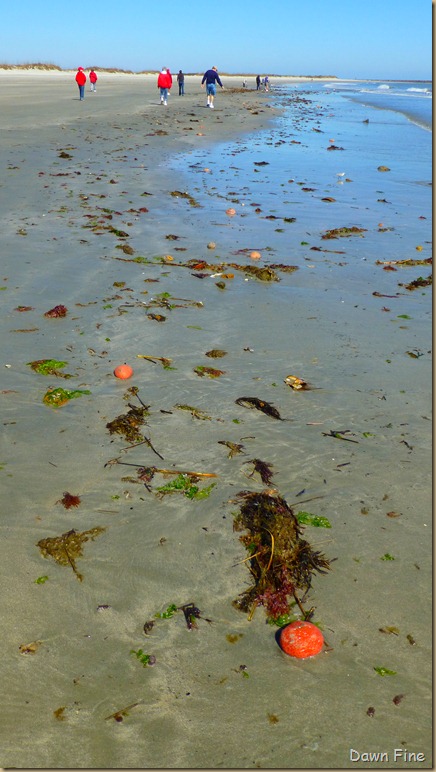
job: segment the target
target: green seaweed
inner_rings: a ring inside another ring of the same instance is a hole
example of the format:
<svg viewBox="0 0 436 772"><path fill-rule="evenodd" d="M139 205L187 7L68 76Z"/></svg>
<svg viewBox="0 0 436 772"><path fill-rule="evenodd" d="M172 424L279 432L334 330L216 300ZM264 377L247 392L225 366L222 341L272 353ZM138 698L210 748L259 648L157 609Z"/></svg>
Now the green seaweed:
<svg viewBox="0 0 436 772"><path fill-rule="evenodd" d="M169 493L182 492L188 499L195 500L207 498L210 494L211 490L215 487L216 483L213 483L205 488L201 489L194 482L197 478L193 475L189 475L180 473L175 479L164 485L157 488L157 491L161 496Z"/></svg>
<svg viewBox="0 0 436 772"><path fill-rule="evenodd" d="M299 524L308 525L315 527L331 528L331 524L327 518L322 516L317 516L313 514L303 511L299 511L296 515Z"/></svg>
<svg viewBox="0 0 436 772"><path fill-rule="evenodd" d="M135 655L136 657L141 663L143 667L147 667L150 663L154 664L155 660L154 656L147 654L141 649L139 649L136 651L132 649L130 652L131 655Z"/></svg>
<svg viewBox="0 0 436 772"><path fill-rule="evenodd" d="M40 359L42 360L37 360L27 363L32 369L39 374L47 376L48 375L53 375L57 377L67 378L71 378L71 375L59 372L59 370L66 366L67 362L55 360L56 359Z"/></svg>
<svg viewBox="0 0 436 772"><path fill-rule="evenodd" d="M48 389L43 398L43 403L51 407L56 408L63 406L72 399L74 399L85 395L91 394L91 390L69 390L59 387L52 389Z"/></svg>
<svg viewBox="0 0 436 772"><path fill-rule="evenodd" d="M395 671L388 669L384 667L379 666L372 668L381 676L392 676L397 674L397 671Z"/></svg>
<svg viewBox="0 0 436 772"><path fill-rule="evenodd" d="M164 612L160 613L156 613L154 616L159 619L168 619L173 617L175 612L178 610L178 606L175 604L170 604Z"/></svg>

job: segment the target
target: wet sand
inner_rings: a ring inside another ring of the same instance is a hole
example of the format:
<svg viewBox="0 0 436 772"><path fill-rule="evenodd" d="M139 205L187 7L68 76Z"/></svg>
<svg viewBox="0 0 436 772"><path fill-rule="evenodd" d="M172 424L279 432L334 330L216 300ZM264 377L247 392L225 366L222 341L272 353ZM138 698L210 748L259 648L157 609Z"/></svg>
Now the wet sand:
<svg viewBox="0 0 436 772"><path fill-rule="evenodd" d="M396 767L431 767L431 616L430 407L431 346L429 290L407 294L397 283L429 273L423 266L390 273L375 265L376 260L429 256L426 177L411 180L406 162L390 176L377 173L377 164L393 165L388 140L399 127L381 123L373 129L378 153L361 158L364 138L360 112L351 126L334 119L334 107L294 101L295 119L285 128L279 118L291 102L272 93L232 93L233 79L217 94L215 112L208 110L198 81L186 82L186 97L172 93L167 109L159 105L153 77L116 76L98 81L97 92L78 102L77 87L62 76L4 76L0 119L3 180L0 197L3 250L2 379L3 564L5 583L2 601L6 649L2 670L7 699L2 766L206 768L351 767L369 765L349 760L349 749L390 751L402 747L425 752L427 762ZM332 529L306 528L305 538L335 561L328 576L315 578L310 598L332 651L300 663L280 653L261 607L250 622L231 603L250 581L244 551L231 527L237 492L263 488L249 463L253 457L273 464L274 486L294 508L329 518ZM217 474L210 497L194 502L178 494L157 498L154 489L168 479L153 479L152 493L135 481L136 469L114 461ZM83 582L67 567L42 558L36 545L41 538L103 526L107 531L86 545L78 566ZM163 460L148 446L133 448L105 425L127 409L126 389L133 385L150 411L145 431ZM145 638L142 625L170 605L194 602L212 623L199 619L198 630L188 631L180 614L157 621L151 635ZM279 282L259 282L228 264L248 264L253 249L263 256L251 265L297 264L295 273L278 272ZM318 161L316 128L351 150L335 163ZM237 398L252 395L270 401L288 421L279 422L234 404ZM60 387L90 391L55 411L41 402L47 388ZM26 363L47 357L65 361L70 380L35 374ZM321 232L347 223L367 228L363 238L323 242ZM282 382L290 372L307 379L315 389L297 394ZM126 360L134 367L134 377L124 384L113 377L113 368ZM131 651L140 649L157 657L156 666L143 668ZM234 275L200 278L202 261L224 266L214 272ZM66 491L81 497L80 507L66 510L59 502ZM225 371L218 379L197 376L195 367L212 366ZM69 309L65 319L45 319L44 313L60 303ZM120 724L104 718L133 703L139 703ZM222 440L244 444L244 454L230 458ZM19 645L42 641L35 654L19 654ZM353 444L322 435L346 429ZM137 355L170 358L170 370ZM191 405L208 416L204 421L177 407ZM337 186L344 159L352 182ZM295 153L288 165L279 148L294 144ZM397 676L379 677L376 665L397 671ZM207 358L210 349L226 350L223 359ZM190 260L200 266L191 270L176 265ZM377 197L394 202L388 214ZM393 231L380 232L382 218Z"/></svg>

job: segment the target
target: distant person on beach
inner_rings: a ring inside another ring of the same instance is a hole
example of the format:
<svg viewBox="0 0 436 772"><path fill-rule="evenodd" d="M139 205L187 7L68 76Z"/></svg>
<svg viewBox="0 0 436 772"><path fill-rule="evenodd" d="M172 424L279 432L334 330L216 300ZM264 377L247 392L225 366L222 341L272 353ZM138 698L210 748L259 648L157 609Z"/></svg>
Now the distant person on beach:
<svg viewBox="0 0 436 772"><path fill-rule="evenodd" d="M157 86L160 90L160 103L166 106L167 102L168 94L172 84L172 79L171 75L166 68L162 68L161 72L159 74L157 82Z"/></svg>
<svg viewBox="0 0 436 772"><path fill-rule="evenodd" d="M202 79L201 84L202 88L206 83L207 103L207 107L214 109L214 99L216 92L216 83L218 83L221 88L223 88L216 66L214 66L205 72Z"/></svg>
<svg viewBox="0 0 436 772"><path fill-rule="evenodd" d="M87 79L83 67L79 67L76 74L75 79L79 89L79 98L81 102L84 99L85 93L85 84Z"/></svg>
<svg viewBox="0 0 436 772"><path fill-rule="evenodd" d="M257 75L256 80L256 90L259 90L260 88L261 80L260 75Z"/></svg>
<svg viewBox="0 0 436 772"><path fill-rule="evenodd" d="M184 95L184 77L185 77L181 69L180 69L177 75L177 80L179 88L179 95Z"/></svg>
<svg viewBox="0 0 436 772"><path fill-rule="evenodd" d="M264 84L265 92L268 92L269 90L269 77L267 76L265 76L264 80Z"/></svg>
<svg viewBox="0 0 436 772"><path fill-rule="evenodd" d="M242 85L243 88L246 88L246 81L244 78Z"/></svg>
<svg viewBox="0 0 436 772"><path fill-rule="evenodd" d="M95 72L93 68L90 72L89 77L90 82L91 86L91 91L96 92L96 83L98 78L96 73Z"/></svg>

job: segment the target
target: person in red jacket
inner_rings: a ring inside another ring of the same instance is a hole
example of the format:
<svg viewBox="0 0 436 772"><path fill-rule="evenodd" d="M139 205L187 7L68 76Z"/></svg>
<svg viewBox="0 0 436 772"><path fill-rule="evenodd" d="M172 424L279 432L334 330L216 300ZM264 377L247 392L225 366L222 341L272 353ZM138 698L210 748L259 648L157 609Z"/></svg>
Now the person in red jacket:
<svg viewBox="0 0 436 772"><path fill-rule="evenodd" d="M168 72L166 68L162 68L162 70L159 74L157 82L157 86L160 90L160 104L167 105L168 92L171 87L172 83L172 76Z"/></svg>
<svg viewBox="0 0 436 772"><path fill-rule="evenodd" d="M167 73L169 76L170 80L170 84L168 90L168 96L170 96L170 90L172 86L173 82L173 78L171 73L169 67L166 67Z"/></svg>
<svg viewBox="0 0 436 772"><path fill-rule="evenodd" d="M83 68L79 67L75 77L75 79L79 89L79 98L81 102L84 99L85 91L85 84L87 79Z"/></svg>
<svg viewBox="0 0 436 772"><path fill-rule="evenodd" d="M91 85L91 91L96 92L96 83L98 78L96 73L95 73L94 69L92 69L89 74L89 78Z"/></svg>

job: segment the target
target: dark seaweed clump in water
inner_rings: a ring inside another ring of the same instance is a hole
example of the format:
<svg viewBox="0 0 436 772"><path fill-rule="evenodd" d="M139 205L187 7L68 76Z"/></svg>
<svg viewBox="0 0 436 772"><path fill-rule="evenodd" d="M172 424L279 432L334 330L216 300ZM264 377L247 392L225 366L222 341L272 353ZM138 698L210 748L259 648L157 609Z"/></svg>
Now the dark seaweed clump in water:
<svg viewBox="0 0 436 772"><path fill-rule="evenodd" d="M242 501L239 514L234 519L234 531L246 531L239 539L245 545L251 556L248 565L254 584L239 596L233 603L236 608L249 614L250 619L258 605L264 606L268 617L275 619L290 612L291 603L296 602L306 618L309 616L302 607L298 591L304 595L310 588L314 572L326 573L330 566L329 561L319 552L313 550L308 542L301 538L301 528L291 509L282 497L264 492L259 493L243 491L237 495Z"/></svg>

